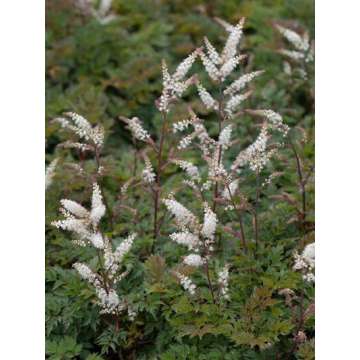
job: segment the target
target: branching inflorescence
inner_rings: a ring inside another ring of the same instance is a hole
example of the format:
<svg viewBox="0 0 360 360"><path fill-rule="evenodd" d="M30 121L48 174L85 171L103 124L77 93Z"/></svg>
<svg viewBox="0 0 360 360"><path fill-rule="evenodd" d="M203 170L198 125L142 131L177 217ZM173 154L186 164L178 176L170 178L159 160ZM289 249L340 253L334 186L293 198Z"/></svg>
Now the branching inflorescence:
<svg viewBox="0 0 360 360"><path fill-rule="evenodd" d="M77 238L72 242L79 246L92 246L98 253L100 270L97 272L93 271L87 264L77 262L73 265L83 279L84 279L94 286L100 307L101 307L101 313L108 313L118 315L124 310L128 308L126 301L120 299L116 290L116 284L126 276L127 272L120 272L122 262L124 257L130 250L136 234L131 234L117 246L114 251L112 243L100 230L99 224L106 211L98 184L94 183L90 210L88 210L78 203L68 199L62 199L60 210L64 217L63 220L55 221L51 224L59 229L68 231L74 234Z"/></svg>

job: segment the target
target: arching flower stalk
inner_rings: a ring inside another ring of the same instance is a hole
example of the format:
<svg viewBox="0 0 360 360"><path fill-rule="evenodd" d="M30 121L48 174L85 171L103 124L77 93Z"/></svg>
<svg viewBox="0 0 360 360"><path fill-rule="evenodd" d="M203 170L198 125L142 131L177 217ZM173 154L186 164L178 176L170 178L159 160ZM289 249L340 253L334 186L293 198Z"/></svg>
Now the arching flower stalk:
<svg viewBox="0 0 360 360"><path fill-rule="evenodd" d="M213 285L210 278L209 267L209 261L211 260L214 247L215 234L218 221L216 214L211 209L207 203L203 203L204 214L202 222L189 210L171 196L168 198L163 200L163 201L169 212L173 215L178 231L170 234L170 239L179 244L187 247L191 253L183 258L183 263L188 266L195 268L202 268L206 277L214 304L216 301Z"/></svg>
<svg viewBox="0 0 360 360"><path fill-rule="evenodd" d="M56 158L47 166L45 173L45 191L50 187L53 181L54 176L56 175L56 168L59 160L60 159Z"/></svg>
<svg viewBox="0 0 360 360"><path fill-rule="evenodd" d="M286 59L284 62L284 66L285 72L291 75L293 71L293 67L290 65L293 64L294 66L294 70L298 72L303 79L307 79L308 73L308 64L313 63L314 61L314 47L313 40L311 43L309 37L309 33L305 30L302 35L290 29L282 26L278 24L274 24L276 29L283 37L292 48L288 49L283 48L277 51Z"/></svg>
<svg viewBox="0 0 360 360"><path fill-rule="evenodd" d="M272 139L273 133L280 133L285 137L289 129L284 123L281 116L270 109L262 110L246 110L247 114L262 117L263 123L260 134L253 144L249 145L246 149L241 151L229 169L224 165L224 152L233 145L230 137L236 128L234 121L237 117L241 106L250 96L253 92L244 90L246 86L264 72L260 70L251 72L237 76L232 80L240 63L246 56L238 53L238 47L242 38L245 19L241 18L237 25L231 25L217 17L216 21L227 31L228 36L222 52L218 52L208 39L204 38L204 50L200 52L200 57L206 71L217 89L213 94L221 94L216 97L198 81L197 86L199 95L206 109L216 113L218 121L218 133L217 140L210 138L202 121L197 118L190 110L190 121L185 122L186 126L180 127L182 131L190 127L201 129L197 137L203 158L208 166L208 176L204 184L210 184L213 190L212 209L217 214L217 203L225 203L227 209L234 209L238 215L242 245L246 248L245 232L243 227L242 214L242 209L235 205L235 199L239 184L238 177L241 168L247 166L256 173L258 178L261 172L275 153L278 147ZM256 240L258 236L258 229L254 230ZM257 190L256 203L260 195ZM191 135L186 135L185 139Z"/></svg>
<svg viewBox="0 0 360 360"><path fill-rule="evenodd" d="M158 142L152 140L149 134L143 127L140 120L136 118L129 119L121 117L126 123L134 138L149 144L154 155L150 157L154 159L153 166L148 158L145 162L145 168L142 174L144 180L150 187L153 198L153 237L154 239L152 248L153 250L157 238L159 237L161 224L159 217L162 182L161 180L164 169L175 159L171 157L170 151L163 151L167 144L172 144L171 139L171 135L168 117L173 104L178 101L190 85L195 83L197 77L193 76L187 77L190 70L197 57L200 53L202 49L196 49L178 65L173 74L170 74L165 60L162 61L162 65L163 87L161 95L156 101L156 106L160 112L162 117L162 124L160 134L158 134ZM183 140L177 147L181 150L186 148L191 142L191 137ZM196 177L195 168L189 165L181 162L182 166L187 166L188 172L194 177ZM172 129L175 132L187 126L187 123L180 123Z"/></svg>
<svg viewBox="0 0 360 360"><path fill-rule="evenodd" d="M75 246L91 247L97 252L99 261L99 271L92 270L87 264L77 262L72 265L77 271L81 277L94 287L102 314L112 314L117 316L129 307L127 302L119 297L115 286L127 275L128 271L122 272L121 269L122 263L125 256L130 250L136 235L132 234L125 239L114 249L112 243L100 230L100 222L104 215L106 210L98 184L94 183L90 210L88 210L80 204L72 200L62 198L60 211L63 215L63 220L52 221L52 225L59 229L68 231L76 237L73 241Z"/></svg>

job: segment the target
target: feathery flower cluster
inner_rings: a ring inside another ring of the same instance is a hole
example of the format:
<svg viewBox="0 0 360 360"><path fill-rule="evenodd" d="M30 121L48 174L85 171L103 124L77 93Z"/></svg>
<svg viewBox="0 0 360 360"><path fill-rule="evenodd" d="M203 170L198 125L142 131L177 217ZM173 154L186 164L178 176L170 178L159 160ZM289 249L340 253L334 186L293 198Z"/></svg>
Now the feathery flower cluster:
<svg viewBox="0 0 360 360"><path fill-rule="evenodd" d="M99 222L105 213L105 206L102 201L102 196L98 184L94 182L93 186L93 190L91 210L89 211L81 205L74 201L66 199L62 199L61 202L62 207L60 209L65 218L64 220L54 221L52 225L60 229L66 230L74 233L80 237L80 243L85 241L92 244L98 248L103 248L104 242L100 233L98 233L97 228Z"/></svg>
<svg viewBox="0 0 360 360"><path fill-rule="evenodd" d="M183 262L187 265L194 267L199 267L203 265L204 264L204 260L200 255L196 254L189 254L191 255L187 255L183 260Z"/></svg>
<svg viewBox="0 0 360 360"><path fill-rule="evenodd" d="M176 275L180 281L181 284L185 291L187 291L191 294L189 295L193 295L195 294L196 286L191 280L190 278L178 272L177 271Z"/></svg>
<svg viewBox="0 0 360 360"><path fill-rule="evenodd" d="M102 147L104 140L104 129L100 126L92 127L90 123L85 118L78 114L73 112L64 113L65 117L54 118L54 121L60 124L62 128L65 128L72 131L76 134L82 139L91 143L86 145L93 145L96 147Z"/></svg>
<svg viewBox="0 0 360 360"><path fill-rule="evenodd" d="M225 111L230 118L233 114L233 113L241 103L245 100L250 96L252 92L251 91L245 92L247 93L234 95L227 101L225 108Z"/></svg>
<svg viewBox="0 0 360 360"><path fill-rule="evenodd" d="M198 236L188 231L183 231L185 232L179 232L170 234L169 237L175 242L181 245L185 245L190 250L195 250L195 251L199 248L200 244L199 241L200 241Z"/></svg>
<svg viewBox="0 0 360 360"><path fill-rule="evenodd" d="M241 90L251 81L255 78L265 72L261 70L260 71L256 71L243 75L228 86L224 91L224 95L232 95Z"/></svg>
<svg viewBox="0 0 360 360"><path fill-rule="evenodd" d="M104 252L104 265L106 272L107 270L109 280L114 280L114 283L116 283L123 279L127 274L127 272L119 274L117 274L123 259L130 250L137 235L136 233L132 233L124 240L120 244L113 252L111 243L107 240Z"/></svg>
<svg viewBox="0 0 360 360"><path fill-rule="evenodd" d="M214 238L215 233L217 224L217 217L216 215L206 203L204 205L204 221L201 233L204 238L206 239L213 240Z"/></svg>
<svg viewBox="0 0 360 360"><path fill-rule="evenodd" d="M192 227L196 226L198 220L197 219L194 214L181 204L174 199L173 198L169 198L164 200L163 201L163 202L167 208L174 216L178 227L182 229L186 229L188 226Z"/></svg>
<svg viewBox="0 0 360 360"><path fill-rule="evenodd" d="M188 128L192 123L192 121L187 119L183 120L182 120L173 124L173 133L181 132Z"/></svg>
<svg viewBox="0 0 360 360"><path fill-rule="evenodd" d="M122 261L124 257L129 251L137 234L132 234L127 238L113 251L111 242L98 231L98 225L105 212L105 207L100 189L97 183L94 183L90 211L78 203L72 200L66 199L61 199L61 211L65 218L64 220L56 221L52 223L55 227L73 232L81 238L74 243L84 246L90 244L100 251L103 257L104 268L103 271L107 274L105 279L103 276L92 271L88 265L81 263L74 263L73 267L77 270L81 277L93 285L101 308L101 313L115 314L123 311L126 307L126 303L120 300L115 290L114 286L127 275L127 272L122 273L118 273Z"/></svg>
<svg viewBox="0 0 360 360"><path fill-rule="evenodd" d="M179 166L180 166L181 170L182 168L190 178L190 179L194 181L198 181L200 180L200 176L198 168L190 162L182 160L174 160L173 162Z"/></svg>
<svg viewBox="0 0 360 360"><path fill-rule="evenodd" d="M299 34L294 31L279 25L276 25L277 30L298 50L304 52L308 50L310 46L308 37L306 34L302 38Z"/></svg>
<svg viewBox="0 0 360 360"><path fill-rule="evenodd" d="M220 56L215 48L206 37L204 38L205 46L207 51L207 55L201 51L200 55L201 59L204 66L211 79L215 81L219 81L223 82L228 75L233 71L238 64L245 56L236 56L237 47L242 35L242 31L244 23L244 19L241 19L239 23L235 26L226 26L226 28L229 32L229 36L225 45L223 51Z"/></svg>
<svg viewBox="0 0 360 360"><path fill-rule="evenodd" d="M219 106L218 102L213 98L210 94L201 84L202 83L197 83L197 85L198 93L202 101L207 109L209 109L218 110Z"/></svg>
<svg viewBox="0 0 360 360"><path fill-rule="evenodd" d="M301 255L296 252L294 256L295 263L294 264L293 269L301 271L303 275L303 279L308 282L313 282L315 281L315 277L313 272L315 267L315 243L311 243L306 246L303 251Z"/></svg>
<svg viewBox="0 0 360 360"><path fill-rule="evenodd" d="M276 25L276 28L279 32L296 50L279 49L279 53L295 61L296 62L305 61L306 63L314 61L314 55L313 48L310 46L309 35L306 31L302 36L294 31L279 25Z"/></svg>
<svg viewBox="0 0 360 360"><path fill-rule="evenodd" d="M165 61L163 60L162 64L163 82L163 90L159 100L158 100L157 104L159 111L164 112L168 112L170 103L178 97L181 97L183 93L188 87L191 84L195 81L194 77L190 77L189 79L185 80L184 79L187 74L198 56L201 49L197 49L180 63L172 76L170 75Z"/></svg>
<svg viewBox="0 0 360 360"><path fill-rule="evenodd" d="M239 153L237 157L233 163L231 169L234 171L243 166L249 164L250 169L256 172L260 172L264 168L274 152L274 150L267 151L267 144L269 139L268 126L267 124L264 124L260 133L255 142Z"/></svg>
<svg viewBox="0 0 360 360"><path fill-rule="evenodd" d="M111 13L112 0L100 0L98 3L93 0L74 0L75 4L80 11L86 16L93 16L100 24L105 25L117 18L116 14Z"/></svg>
<svg viewBox="0 0 360 360"><path fill-rule="evenodd" d="M227 126L220 132L218 143L224 150L226 149L230 146L232 130L232 126L231 124Z"/></svg>
<svg viewBox="0 0 360 360"><path fill-rule="evenodd" d="M142 141L146 141L150 139L150 135L149 134L143 127L141 122L139 118L135 117L134 117L130 119L122 117L121 119L125 122L127 123L127 127L131 132L134 138L139 140Z"/></svg>
<svg viewBox="0 0 360 360"><path fill-rule="evenodd" d="M47 190L49 188L53 181L53 179L56 173L56 169L59 159L57 158L55 158L48 166L46 169L45 174L45 190Z"/></svg>
<svg viewBox="0 0 360 360"><path fill-rule="evenodd" d="M190 134L181 139L177 147L180 150L185 149L191 145L193 138L194 137Z"/></svg>
<svg viewBox="0 0 360 360"><path fill-rule="evenodd" d="M290 129L288 125L285 124L281 115L269 109L264 109L260 110L247 110L247 112L253 115L258 116L264 117L269 122L268 127L279 132L280 133L285 137Z"/></svg>
<svg viewBox="0 0 360 360"><path fill-rule="evenodd" d="M145 183L150 184L154 182L156 178L156 176L154 172L154 170L149 158L146 155L145 157L145 167L143 171L142 172L142 176Z"/></svg>
<svg viewBox="0 0 360 360"><path fill-rule="evenodd" d="M229 269L228 265L225 265L218 274L218 282L220 289L220 293L222 297L226 300L229 300L230 298L228 293L229 291L228 283L229 281Z"/></svg>

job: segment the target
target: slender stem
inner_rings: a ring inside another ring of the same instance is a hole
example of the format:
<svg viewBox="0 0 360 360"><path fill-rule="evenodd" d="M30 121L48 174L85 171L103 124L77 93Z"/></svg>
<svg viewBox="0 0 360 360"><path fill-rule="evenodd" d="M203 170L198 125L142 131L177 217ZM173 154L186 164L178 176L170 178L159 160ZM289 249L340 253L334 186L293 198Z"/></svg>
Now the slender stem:
<svg viewBox="0 0 360 360"><path fill-rule="evenodd" d="M218 133L219 137L222 130L222 124L224 120L223 111L222 111L224 96L222 91L222 87L221 83L219 88L220 96L219 102L218 119ZM216 210L216 200L218 196L218 182L216 181L214 189L214 195L212 209L214 213ZM221 162L222 152L222 148L221 144L219 148L218 160L218 164L219 166Z"/></svg>
<svg viewBox="0 0 360 360"><path fill-rule="evenodd" d="M260 179L258 171L256 174L256 195L254 211L254 225L255 239L256 253L258 249L259 235L258 216L258 208L260 193Z"/></svg>
<svg viewBox="0 0 360 360"><path fill-rule="evenodd" d="M228 184L226 184L227 189L230 196L230 198L232 205L236 211L238 218L240 226L241 241L244 248L244 251L247 252L247 247L244 230L242 217L241 212L241 211L237 209L233 196L230 190L230 188Z"/></svg>
<svg viewBox="0 0 360 360"><path fill-rule="evenodd" d="M112 210L108 204L103 188L102 184L101 183L99 184L103 198L104 203L106 208L109 215L110 225L112 231L113 229L113 214ZM98 175L101 168L101 164L99 148L97 146L95 149L95 158L97 169L97 175Z"/></svg>
<svg viewBox="0 0 360 360"><path fill-rule="evenodd" d="M103 284L106 292L108 295L109 291L108 279L104 266L104 264L101 257L100 252L98 249L97 253L100 266L100 270L103 276Z"/></svg>
<svg viewBox="0 0 360 360"><path fill-rule="evenodd" d="M162 155L165 136L166 130L167 120L167 116L165 112L162 113L163 118L163 122L161 132L160 141L157 160L157 167L156 186L154 194L154 242L152 246L152 252L154 249L154 244L156 239L158 238L159 234L160 227L158 222L159 202L161 186L161 182L162 164L163 160Z"/></svg>
<svg viewBox="0 0 360 360"><path fill-rule="evenodd" d="M305 184L301 166L300 158L299 157L294 144L290 141L290 145L293 152L295 156L296 162L297 170L299 181L300 191L302 199L302 224L304 228L304 224L306 216L306 195Z"/></svg>

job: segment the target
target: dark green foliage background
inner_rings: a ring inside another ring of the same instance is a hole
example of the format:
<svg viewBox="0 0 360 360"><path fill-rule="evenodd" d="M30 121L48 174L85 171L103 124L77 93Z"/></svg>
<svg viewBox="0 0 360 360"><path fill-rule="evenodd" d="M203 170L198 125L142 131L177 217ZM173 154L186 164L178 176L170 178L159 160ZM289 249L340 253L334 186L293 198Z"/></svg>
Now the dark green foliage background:
<svg viewBox="0 0 360 360"><path fill-rule="evenodd" d="M89 261L96 268L96 262L90 250L74 248L69 237L52 228L49 223L58 217L58 205L61 198L68 197L87 205L91 192L88 183L66 165L78 160L77 154L55 147L69 137L49 121L66 110L80 113L92 123L100 123L106 128L106 140L103 153L103 161L109 175L104 178L105 194L111 206L116 206L116 197L123 182L131 176L133 165L133 152L129 135L117 118L119 115L140 117L149 131L155 135L161 120L153 103L161 91L161 59L165 57L171 72L181 60L202 43L205 34L214 45L220 48L225 38L224 31L211 19L216 15L234 24L241 16L247 17L242 52L251 55L248 65L251 70L265 69L266 73L256 81L256 90L250 104L255 108L269 107L282 114L287 125L304 127L309 140L301 153L305 165L314 163L314 119L311 86L311 79L306 83L290 81L282 69L282 59L276 52L282 41L271 25L273 21L294 21L310 32L310 37L314 39L314 2L310 0L214 0L210 1L114 0L112 8L118 17L108 25L101 25L94 18L82 16L69 0L46 0L46 159L49 163L55 157L61 157L58 173L46 196L46 354L51 359L82 359L93 360L122 358L127 359L283 359L292 344L292 318L277 290L285 287L306 292L308 300L313 298L313 288L303 284L299 275L291 271L291 252L301 244L313 241L313 231L308 231L305 236L291 220L296 213L288 202L270 200L269 196L285 191L300 201L294 160L290 152L284 151L283 159L275 161L269 171L281 171L282 175L267 189L262 203L261 228L262 244L257 258L244 257L237 249L238 243L228 233L222 236L223 247L219 257L230 258L236 268L231 277L231 300L229 308L220 310L210 305L191 304L182 290L160 270L166 272L154 258L149 259L151 216L150 201L141 193L134 193L140 221L134 222L132 215L126 212L117 218L111 230L105 218L103 226L115 240L133 227L140 235L125 266L132 270L120 288L139 311L139 318L133 323L125 322L119 331L100 319L92 291L70 267L76 261ZM166 258L165 266L172 267L184 253L164 236L154 252ZM247 117L236 132L242 144L246 145L253 140L257 131ZM313 345L306 342L296 354L296 359L313 359ZM202 117L208 116L196 96L191 93L185 98ZM307 203L309 224L313 221L314 195L310 185ZM165 187L169 190L179 183L175 166ZM173 119L184 119L187 107L180 106L172 115ZM253 196L253 178L244 185L249 197ZM313 335L314 327L312 317L306 325L308 336ZM94 166L90 157L84 161L84 168L91 171ZM183 190L184 204L191 204L191 197ZM248 217L246 227L250 237L252 220ZM261 350L266 342L276 343L272 348ZM198 63L192 71L201 69ZM200 76L206 84L203 70Z"/></svg>

